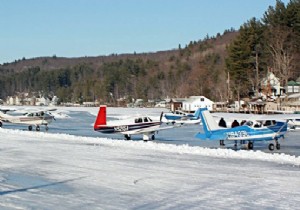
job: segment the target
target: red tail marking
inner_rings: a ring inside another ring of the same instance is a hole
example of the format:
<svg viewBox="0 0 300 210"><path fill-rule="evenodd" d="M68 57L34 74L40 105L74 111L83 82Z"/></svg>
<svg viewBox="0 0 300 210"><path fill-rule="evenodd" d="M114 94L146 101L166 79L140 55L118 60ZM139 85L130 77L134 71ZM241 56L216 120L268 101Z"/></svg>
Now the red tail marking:
<svg viewBox="0 0 300 210"><path fill-rule="evenodd" d="M97 117L94 124L94 128L95 130L98 126L102 125L106 125L106 105L100 105L100 106Z"/></svg>

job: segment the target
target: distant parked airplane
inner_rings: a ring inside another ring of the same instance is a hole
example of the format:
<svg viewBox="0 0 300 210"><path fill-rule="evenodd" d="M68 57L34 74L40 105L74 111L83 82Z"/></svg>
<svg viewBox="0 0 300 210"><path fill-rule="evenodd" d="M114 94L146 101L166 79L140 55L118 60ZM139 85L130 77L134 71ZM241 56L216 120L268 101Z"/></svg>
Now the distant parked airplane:
<svg viewBox="0 0 300 210"><path fill-rule="evenodd" d="M270 127L263 126L261 127L252 127L248 125L239 126L232 128L223 128L219 127L217 123L209 111L205 108L200 110L200 116L202 121L204 133L200 133L196 134L196 137L205 140L225 140L232 141L248 142L247 145L249 149L253 149L254 142L259 141L270 141L275 140L276 149L278 150L280 149L280 145L278 141L279 138L283 138L287 130L287 122L278 122ZM270 151L274 150L274 144L270 143L268 147Z"/></svg>
<svg viewBox="0 0 300 210"><path fill-rule="evenodd" d="M22 124L28 125L28 130L32 130L34 125L35 127L36 125L36 131L40 131L40 127L41 125L45 125L46 130L48 130L48 124L50 124L54 118L51 114L47 113L48 111L52 111L56 109L54 109L42 111L35 111L26 113L22 115L10 115L6 113L11 110L4 109L0 109L0 127L2 127L3 123Z"/></svg>
<svg viewBox="0 0 300 210"><path fill-rule="evenodd" d="M195 124L200 123L201 119L200 121L199 114L199 110L197 110L194 114L188 113L185 112L180 110L177 110L173 112L175 113L165 113L164 116L167 121L167 125L169 123L176 124L174 123L181 124Z"/></svg>
<svg viewBox="0 0 300 210"><path fill-rule="evenodd" d="M176 126L170 126L160 127L162 123L161 120L163 113L161 114L160 119L159 121L155 121L150 118L151 117L145 116L134 117L124 120L119 120L111 121L107 122L106 105L101 105L99 109L99 111L94 124L94 130L103 133L110 134L115 133L119 133L123 134L126 140L130 140L132 135L142 134L143 136L143 140L146 141L151 140L155 140L155 133L161 130L170 129L170 128L174 128Z"/></svg>

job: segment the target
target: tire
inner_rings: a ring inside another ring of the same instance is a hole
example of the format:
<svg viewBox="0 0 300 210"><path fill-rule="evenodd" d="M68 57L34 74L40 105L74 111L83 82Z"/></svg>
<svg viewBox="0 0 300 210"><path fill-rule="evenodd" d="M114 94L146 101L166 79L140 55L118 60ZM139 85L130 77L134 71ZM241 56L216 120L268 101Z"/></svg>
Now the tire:
<svg viewBox="0 0 300 210"><path fill-rule="evenodd" d="M155 140L155 135L152 135L151 138L153 140Z"/></svg>
<svg viewBox="0 0 300 210"><path fill-rule="evenodd" d="M130 135L125 134L125 136L124 134L125 140L131 140L131 139Z"/></svg>
<svg viewBox="0 0 300 210"><path fill-rule="evenodd" d="M270 143L268 147L270 151L273 151L274 149L274 144L272 143Z"/></svg>
<svg viewBox="0 0 300 210"><path fill-rule="evenodd" d="M3 125L1 121L0 122L0 127L2 127L2 125Z"/></svg>
<svg viewBox="0 0 300 210"><path fill-rule="evenodd" d="M248 149L253 150L253 142L248 142Z"/></svg>
<svg viewBox="0 0 300 210"><path fill-rule="evenodd" d="M276 149L279 150L280 150L280 144L278 144L280 143L276 144Z"/></svg>
<svg viewBox="0 0 300 210"><path fill-rule="evenodd" d="M36 131L40 131L40 126L36 126Z"/></svg>
<svg viewBox="0 0 300 210"><path fill-rule="evenodd" d="M29 132L30 131L32 131L32 126L30 124L28 127Z"/></svg>

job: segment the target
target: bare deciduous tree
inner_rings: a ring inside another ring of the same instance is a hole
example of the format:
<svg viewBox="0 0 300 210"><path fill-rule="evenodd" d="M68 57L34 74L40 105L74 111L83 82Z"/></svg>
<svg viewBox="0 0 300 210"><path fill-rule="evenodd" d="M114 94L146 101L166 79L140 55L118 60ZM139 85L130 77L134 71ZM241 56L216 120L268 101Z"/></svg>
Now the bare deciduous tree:
<svg viewBox="0 0 300 210"><path fill-rule="evenodd" d="M282 28L278 27L272 29L268 43L269 51L270 52L273 64L273 72L280 80L285 85L287 84L288 80L291 76L293 71L294 49L291 30L288 28Z"/></svg>

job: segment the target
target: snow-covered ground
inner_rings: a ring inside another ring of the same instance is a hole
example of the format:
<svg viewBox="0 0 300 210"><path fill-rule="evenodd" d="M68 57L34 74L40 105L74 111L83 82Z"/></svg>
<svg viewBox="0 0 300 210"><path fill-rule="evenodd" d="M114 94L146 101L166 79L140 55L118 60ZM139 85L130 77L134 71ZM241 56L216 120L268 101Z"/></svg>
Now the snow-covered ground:
<svg viewBox="0 0 300 210"><path fill-rule="evenodd" d="M155 142L131 141L123 141L121 136L105 136L92 131L92 123L98 108L75 109L65 108L59 110L71 116L64 119L58 119L50 125L49 133L25 131L26 127L6 125L0 131L0 209L298 209L300 202L300 174L299 140L300 133L294 132L289 134L282 144L282 150L286 155L278 152L272 153L265 150L266 144L258 145L255 151L223 149L218 149L216 144L203 143L193 137L199 126L183 127L159 133ZM108 109L108 115L118 116L130 115L143 112L159 116L161 110L153 109L144 109L136 110L116 109Z"/></svg>

